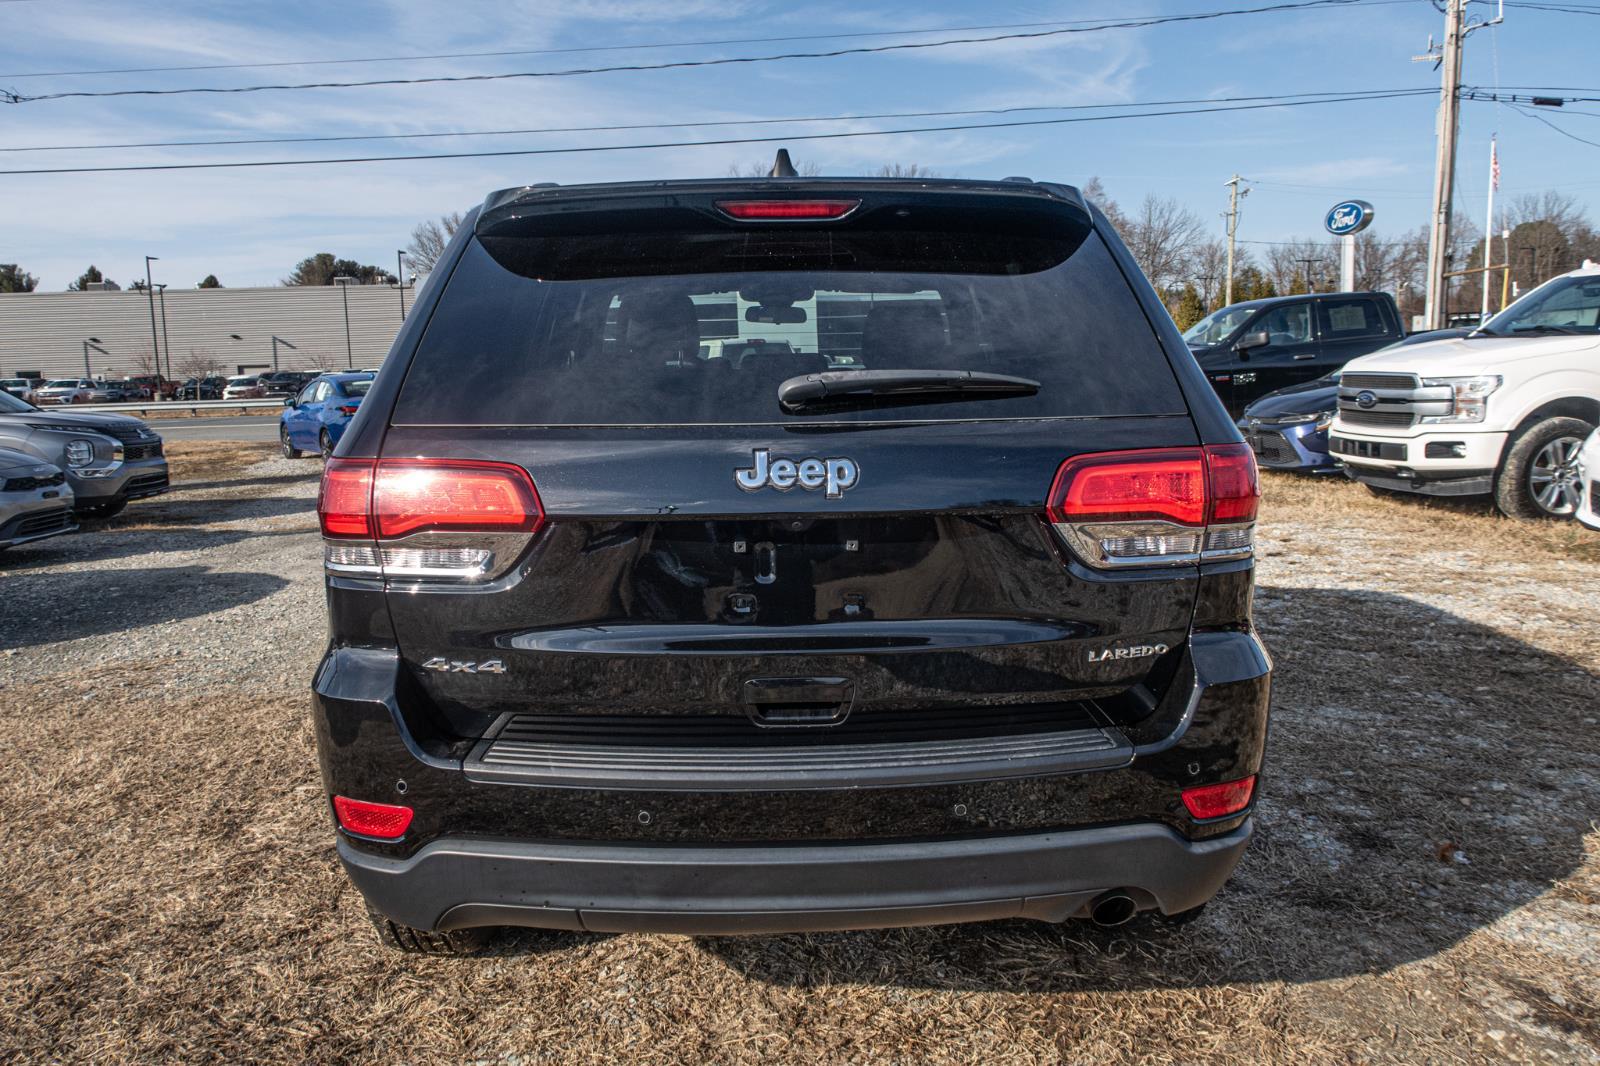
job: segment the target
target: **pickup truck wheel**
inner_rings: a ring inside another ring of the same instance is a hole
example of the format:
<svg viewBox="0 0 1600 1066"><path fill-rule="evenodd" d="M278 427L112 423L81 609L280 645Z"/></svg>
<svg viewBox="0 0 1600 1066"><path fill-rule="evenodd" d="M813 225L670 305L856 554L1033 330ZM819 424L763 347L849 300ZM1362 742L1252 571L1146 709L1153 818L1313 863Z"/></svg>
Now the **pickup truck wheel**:
<svg viewBox="0 0 1600 1066"><path fill-rule="evenodd" d="M286 427L280 425L280 446L282 453L285 458L295 459L303 457L304 453L299 449L295 448L292 444Z"/></svg>
<svg viewBox="0 0 1600 1066"><path fill-rule="evenodd" d="M1577 461L1579 451L1593 427L1578 418L1556 417L1538 422L1529 427L1511 442L1495 483L1495 498L1498 509L1510 517L1529 519L1568 518L1575 512L1581 492L1582 480Z"/></svg>
<svg viewBox="0 0 1600 1066"><path fill-rule="evenodd" d="M366 911L376 930L380 943L389 948L411 954L451 955L458 956L475 954L488 942L489 930L479 928L438 932L421 930L397 923L369 907Z"/></svg>

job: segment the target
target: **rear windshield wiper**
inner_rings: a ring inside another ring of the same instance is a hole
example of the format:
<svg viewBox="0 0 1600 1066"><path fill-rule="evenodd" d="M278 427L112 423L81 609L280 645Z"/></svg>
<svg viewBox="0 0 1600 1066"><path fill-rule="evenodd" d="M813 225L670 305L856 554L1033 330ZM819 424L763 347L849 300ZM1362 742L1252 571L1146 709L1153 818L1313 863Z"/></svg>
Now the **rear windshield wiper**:
<svg viewBox="0 0 1600 1066"><path fill-rule="evenodd" d="M862 407L882 407L955 400L969 400L1035 395L1041 387L1038 381L1010 375L960 370L912 369L837 371L797 376L786 380L778 388L778 401L785 412L794 413Z"/></svg>

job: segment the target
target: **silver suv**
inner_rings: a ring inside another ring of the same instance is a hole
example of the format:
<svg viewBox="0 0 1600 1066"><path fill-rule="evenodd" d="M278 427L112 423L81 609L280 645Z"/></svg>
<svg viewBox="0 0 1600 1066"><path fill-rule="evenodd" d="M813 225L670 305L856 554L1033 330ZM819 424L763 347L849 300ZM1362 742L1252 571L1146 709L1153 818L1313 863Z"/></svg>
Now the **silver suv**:
<svg viewBox="0 0 1600 1066"><path fill-rule="evenodd" d="M0 549L75 531L77 527L73 513L74 495L62 469L29 453L8 448L0 448Z"/></svg>
<svg viewBox="0 0 1600 1066"><path fill-rule="evenodd" d="M70 412L38 409L6 393L0 391L0 448L11 448L30 453L63 469L75 496L75 510L81 518L107 518L121 511L129 500L163 493L169 488L169 474L161 438L141 421L121 414Z"/></svg>

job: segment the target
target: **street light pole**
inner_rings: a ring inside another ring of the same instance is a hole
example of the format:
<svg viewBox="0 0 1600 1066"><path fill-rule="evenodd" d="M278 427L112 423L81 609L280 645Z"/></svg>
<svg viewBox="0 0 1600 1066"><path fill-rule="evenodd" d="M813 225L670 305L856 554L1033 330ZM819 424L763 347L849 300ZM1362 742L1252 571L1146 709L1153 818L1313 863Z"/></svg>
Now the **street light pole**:
<svg viewBox="0 0 1600 1066"><path fill-rule="evenodd" d="M356 279L349 276L340 275L333 278L333 282L340 288L343 304L345 329L347 345L347 366L353 370L353 349L349 322L347 285Z"/></svg>
<svg viewBox="0 0 1600 1066"><path fill-rule="evenodd" d="M93 347L104 354L105 350L101 345L100 339L95 337L91 337L84 340L82 343L86 377L91 377L89 350Z"/></svg>
<svg viewBox="0 0 1600 1066"><path fill-rule="evenodd" d="M157 287L160 307L162 346L166 349L166 357L167 369L166 378L170 379L172 375L172 359L167 329L164 300L164 291L168 284L164 283ZM159 380L161 376L160 361L158 356L156 371ZM160 390L158 386L156 399L160 399Z"/></svg>
<svg viewBox="0 0 1600 1066"><path fill-rule="evenodd" d="M291 350L298 350L295 345L272 334L271 338L273 357L273 367L275 372L279 370L279 365L278 346L281 344Z"/></svg>
<svg viewBox="0 0 1600 1066"><path fill-rule="evenodd" d="M397 250L397 267L396 280L399 291L400 309L400 316L402 323L405 318L405 301L404 290L405 286L403 268L404 250Z"/></svg>
<svg viewBox="0 0 1600 1066"><path fill-rule="evenodd" d="M159 257L145 255L145 261L147 280L146 291L149 304L153 352L156 371L160 374L161 358L161 348L157 341L156 324L155 299L151 277L151 270L150 265L152 261L159 261Z"/></svg>

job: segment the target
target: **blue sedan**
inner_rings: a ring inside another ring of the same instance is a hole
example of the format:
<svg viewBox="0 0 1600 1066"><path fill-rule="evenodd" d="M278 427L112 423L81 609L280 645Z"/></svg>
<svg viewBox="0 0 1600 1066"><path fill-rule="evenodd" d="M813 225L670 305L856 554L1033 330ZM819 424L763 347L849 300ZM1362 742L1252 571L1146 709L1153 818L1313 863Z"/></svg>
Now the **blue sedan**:
<svg viewBox="0 0 1600 1066"><path fill-rule="evenodd" d="M311 381L296 395L287 399L280 417L280 444L284 457L298 458L309 452L318 452L325 458L331 455L348 423L355 414L375 375L369 372L324 374Z"/></svg>

